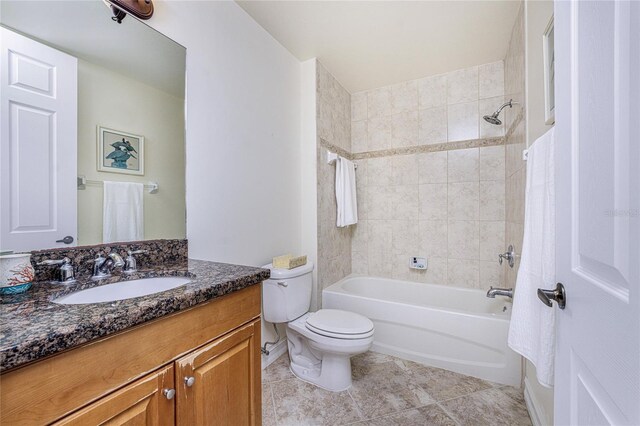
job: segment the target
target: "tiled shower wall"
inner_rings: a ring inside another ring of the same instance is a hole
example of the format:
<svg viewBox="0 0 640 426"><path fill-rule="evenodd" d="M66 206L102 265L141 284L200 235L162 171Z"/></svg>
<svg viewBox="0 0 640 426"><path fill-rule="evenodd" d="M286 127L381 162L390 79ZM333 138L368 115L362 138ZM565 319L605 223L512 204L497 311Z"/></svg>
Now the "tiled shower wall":
<svg viewBox="0 0 640 426"><path fill-rule="evenodd" d="M335 166L326 163L326 151L328 147L344 156L350 157L351 142L350 137L350 95L326 69L320 63L316 61L317 153L318 235L318 263L317 267L318 285L318 300L321 300L321 293L322 289L351 273L351 240L352 228L337 228L336 223L336 202L334 189L335 181Z"/></svg>
<svg viewBox="0 0 640 426"><path fill-rule="evenodd" d="M504 63L500 61L447 73L353 94L351 98L351 145L353 153L381 150L411 146L435 144L446 142L503 136L505 127L488 124L482 119L483 115L490 114L504 102Z"/></svg>
<svg viewBox="0 0 640 426"><path fill-rule="evenodd" d="M351 100L351 146L356 158L369 157L357 160L358 206L360 220L354 230L352 245L352 272L414 281L483 288L503 284L502 268L497 264L497 255L505 250L505 151L502 138L504 131L503 126L492 126L482 120L483 115L492 113L504 100L504 70L502 61L354 94ZM429 268L425 271L409 269L409 259L413 256L427 257ZM417 147L414 153L406 154L406 147Z"/></svg>
<svg viewBox="0 0 640 426"><path fill-rule="evenodd" d="M467 287L484 287L501 285L502 279L497 257L504 245L505 220L504 145L384 157L358 160L358 196L366 198L366 205L359 207L360 220L355 228L352 245L352 267L354 273L416 281ZM429 268L425 271L408 268L411 256L427 257Z"/></svg>
<svg viewBox="0 0 640 426"><path fill-rule="evenodd" d="M505 142L506 219L506 245L513 244L517 253L521 253L524 228L525 191L526 171L525 163L522 158L522 152L526 147L526 135L524 107L525 103L525 53L523 9L522 5L515 23L505 61L505 89L506 97L514 99L518 104L512 110L506 111L505 120L507 131ZM521 259L517 256L514 269L504 266L505 286L514 288L516 280L516 273Z"/></svg>

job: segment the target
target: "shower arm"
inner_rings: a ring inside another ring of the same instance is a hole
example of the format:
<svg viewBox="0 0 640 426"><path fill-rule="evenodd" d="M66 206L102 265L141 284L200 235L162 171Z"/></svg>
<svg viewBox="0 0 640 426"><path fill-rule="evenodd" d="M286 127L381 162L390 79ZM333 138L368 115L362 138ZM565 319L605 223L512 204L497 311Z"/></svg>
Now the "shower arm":
<svg viewBox="0 0 640 426"><path fill-rule="evenodd" d="M512 100L511 100L507 102L506 102L498 108L494 114L495 116L499 115L502 110L506 107L508 106L512 109L513 105L518 105L519 103Z"/></svg>

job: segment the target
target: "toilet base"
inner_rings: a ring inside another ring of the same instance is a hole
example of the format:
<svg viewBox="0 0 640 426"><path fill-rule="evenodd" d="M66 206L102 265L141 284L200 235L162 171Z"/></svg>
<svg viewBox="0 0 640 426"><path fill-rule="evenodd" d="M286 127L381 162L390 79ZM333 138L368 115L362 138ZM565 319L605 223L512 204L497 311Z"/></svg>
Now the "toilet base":
<svg viewBox="0 0 640 426"><path fill-rule="evenodd" d="M301 365L293 361L293 356L290 365L290 370L297 378L326 390L333 392L338 392L346 390L350 388L352 384L350 356L333 356L330 354L325 354L321 362L315 365L309 366Z"/></svg>
<svg viewBox="0 0 640 426"><path fill-rule="evenodd" d="M338 392L350 389L352 382L350 357L366 352L370 347L373 341L373 337L351 340L342 340L318 335L309 331L303 326L304 318L288 323L287 334L288 346L290 361L290 368L293 374L300 379L329 391Z"/></svg>

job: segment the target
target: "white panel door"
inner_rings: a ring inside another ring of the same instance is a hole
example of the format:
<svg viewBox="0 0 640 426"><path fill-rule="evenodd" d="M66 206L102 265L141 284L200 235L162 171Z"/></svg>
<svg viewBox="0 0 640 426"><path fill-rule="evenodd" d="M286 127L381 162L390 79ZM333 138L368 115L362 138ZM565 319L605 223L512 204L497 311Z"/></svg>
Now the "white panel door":
<svg viewBox="0 0 640 426"><path fill-rule="evenodd" d="M0 125L0 249L22 251L66 245L57 241L69 236L77 240L77 60L73 57L4 28L0 28L0 54L1 58L0 81L1 114Z"/></svg>
<svg viewBox="0 0 640 426"><path fill-rule="evenodd" d="M566 287L566 309L557 311L557 347L555 373L555 422L561 425L640 425L640 85L640 1L556 1L555 5L556 113L557 279Z"/></svg>

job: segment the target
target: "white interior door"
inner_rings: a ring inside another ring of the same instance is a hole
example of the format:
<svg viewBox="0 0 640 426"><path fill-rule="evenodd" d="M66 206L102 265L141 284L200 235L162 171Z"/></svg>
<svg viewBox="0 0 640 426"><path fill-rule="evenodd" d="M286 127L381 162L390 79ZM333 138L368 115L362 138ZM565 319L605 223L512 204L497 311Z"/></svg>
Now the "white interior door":
<svg viewBox="0 0 640 426"><path fill-rule="evenodd" d="M1 118L0 123L0 248L21 251L66 245L57 241L69 236L76 240L77 224L77 60L73 57L4 28L0 28L0 54L1 58L0 77Z"/></svg>
<svg viewBox="0 0 640 426"><path fill-rule="evenodd" d="M555 1L556 110L557 278L566 287L566 309L557 311L557 348L555 370L555 422L562 425L640 424L640 60L640 1Z"/></svg>

